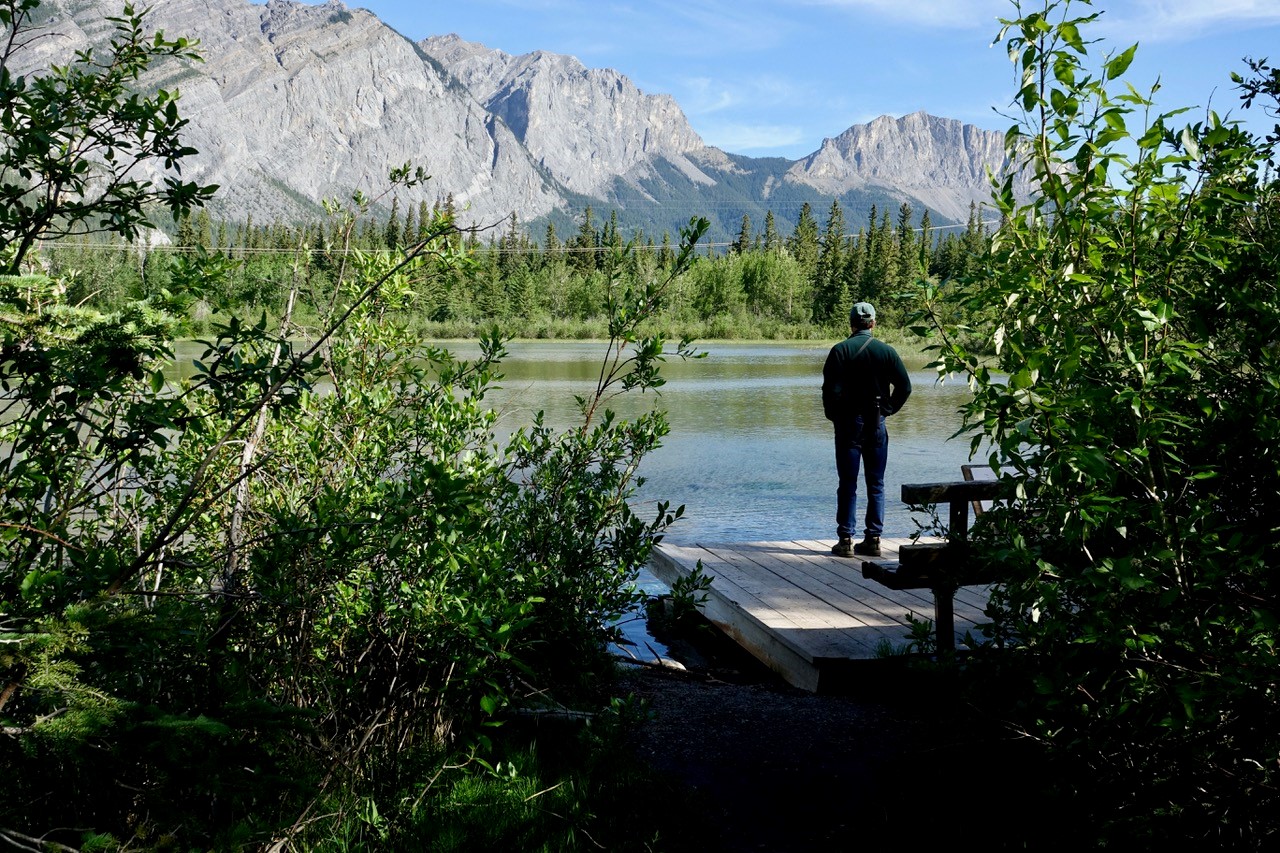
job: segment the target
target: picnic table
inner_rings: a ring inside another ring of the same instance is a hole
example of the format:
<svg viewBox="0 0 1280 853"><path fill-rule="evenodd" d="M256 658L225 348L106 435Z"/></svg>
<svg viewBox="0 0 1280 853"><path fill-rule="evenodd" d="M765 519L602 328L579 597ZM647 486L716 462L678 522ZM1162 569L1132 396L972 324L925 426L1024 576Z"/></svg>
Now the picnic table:
<svg viewBox="0 0 1280 853"><path fill-rule="evenodd" d="M990 507L991 502L1008 496L1007 486L995 480L995 471L989 466L965 465L962 469L963 481L922 484L903 484L901 493L903 502L909 505L949 504L948 540L941 542L907 544L900 547L897 561L865 561L862 565L863 576L892 589L930 589L934 597L936 642L939 654L949 654L955 651L954 622L954 598L956 590L963 586L992 584L1000 580L984 572L973 559L968 539L971 510L975 516Z"/></svg>

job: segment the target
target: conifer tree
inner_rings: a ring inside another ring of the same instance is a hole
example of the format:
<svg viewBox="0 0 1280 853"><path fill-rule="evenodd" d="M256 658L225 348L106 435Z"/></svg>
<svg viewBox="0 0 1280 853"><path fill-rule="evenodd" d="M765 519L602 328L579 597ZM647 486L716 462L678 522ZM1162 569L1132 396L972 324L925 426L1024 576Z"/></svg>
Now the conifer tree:
<svg viewBox="0 0 1280 853"><path fill-rule="evenodd" d="M896 278L899 283L906 284L915 281L919 274L917 239L912 226L912 208L905 202L900 206L896 234Z"/></svg>
<svg viewBox="0 0 1280 853"><path fill-rule="evenodd" d="M599 235L595 229L593 208L589 204L584 207L583 217L576 235L570 242L569 247L572 251L571 263L575 269L584 274L597 268L598 259L597 254L600 247Z"/></svg>
<svg viewBox="0 0 1280 853"><path fill-rule="evenodd" d="M213 228L211 218L206 209L200 208L193 218L193 225L195 236L195 245L207 249L213 248Z"/></svg>
<svg viewBox="0 0 1280 853"><path fill-rule="evenodd" d="M546 228L543 246L544 256L549 260L556 260L562 257L562 244L557 234L554 221L549 220Z"/></svg>
<svg viewBox="0 0 1280 853"><path fill-rule="evenodd" d="M434 213L438 212L438 207L434 210L428 207L426 201L422 199L418 206L417 225L417 229L414 236L413 242L418 242L426 238L428 231L435 219Z"/></svg>
<svg viewBox="0 0 1280 853"><path fill-rule="evenodd" d="M776 229L776 224L774 214L770 208L766 213L763 238L763 247L766 251L775 252L781 250L783 243Z"/></svg>
<svg viewBox="0 0 1280 853"><path fill-rule="evenodd" d="M670 232L664 230L662 237L661 246L659 252L659 266L663 269L669 269L671 265L675 262L676 257L672 246Z"/></svg>
<svg viewBox="0 0 1280 853"><path fill-rule="evenodd" d="M457 212L456 203L451 191L446 197L442 211L443 217L450 223L456 222L456 216ZM454 232L449 236L448 241L453 249L459 249L463 244L463 237L461 232Z"/></svg>
<svg viewBox="0 0 1280 853"><path fill-rule="evenodd" d="M192 222L192 218L188 213L178 218L174 241L176 246L187 248L192 248L197 245L197 234Z"/></svg>
<svg viewBox="0 0 1280 853"><path fill-rule="evenodd" d="M933 237L931 231L931 220L927 206L921 215L920 238L918 246L917 265L927 275L932 273L931 265Z"/></svg>
<svg viewBox="0 0 1280 853"><path fill-rule="evenodd" d="M812 309L813 322L824 325L834 322L840 307L846 300L844 270L845 220L838 199L833 199L820 243L820 252L813 284L814 299Z"/></svg>
<svg viewBox="0 0 1280 853"><path fill-rule="evenodd" d="M386 247L394 249L400 245L402 224L399 213L399 198L393 196L389 215L383 235L383 242Z"/></svg>
<svg viewBox="0 0 1280 853"><path fill-rule="evenodd" d="M803 278L807 286L813 287L817 270L819 253L819 236L817 224L813 216L810 204L806 201L801 208L795 229L786 247L799 264Z"/></svg>
<svg viewBox="0 0 1280 853"><path fill-rule="evenodd" d="M418 225L417 225L415 208L409 207L406 213L403 227L401 231L400 241L400 245L406 247L411 246L417 242Z"/></svg>
<svg viewBox="0 0 1280 853"><path fill-rule="evenodd" d="M610 217L605 230L605 235L601 241L601 245L610 249L617 250L621 249L624 245L625 241L622 236L619 226L618 214L616 209L612 209L610 213Z"/></svg>
<svg viewBox="0 0 1280 853"><path fill-rule="evenodd" d="M749 215L744 213L741 222L740 230L737 238L730 248L736 254L742 254L746 252L750 249L752 238L752 232L751 223Z"/></svg>
<svg viewBox="0 0 1280 853"><path fill-rule="evenodd" d="M969 217L962 240L963 247L967 262L981 257L986 252L988 240L986 227L981 217L981 208L975 203L971 201Z"/></svg>

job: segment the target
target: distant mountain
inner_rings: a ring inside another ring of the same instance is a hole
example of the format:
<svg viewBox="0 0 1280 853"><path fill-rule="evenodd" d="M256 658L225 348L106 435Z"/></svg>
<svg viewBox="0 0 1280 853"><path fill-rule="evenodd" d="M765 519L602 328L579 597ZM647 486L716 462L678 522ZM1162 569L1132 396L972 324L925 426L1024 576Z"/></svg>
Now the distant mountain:
<svg viewBox="0 0 1280 853"><path fill-rule="evenodd" d="M144 86L179 88L189 143L201 152L183 167L189 178L222 186L215 210L227 217L294 220L316 216L321 199L383 187L388 170L411 160L433 175L426 187L402 194L402 203L433 202L452 195L464 223L492 224L516 214L522 222L568 221L590 203L602 215L615 208L624 227L643 227L650 233L674 229L696 214L712 218L716 237L735 236L744 213L759 227L770 208L782 228L808 200L820 222L832 198L840 198L850 222L872 205L928 207L935 223L964 220L971 204L989 198L986 169L1003 169L1003 135L922 113L853 126L799 161L728 154L703 143L671 96L645 94L617 71L585 68L576 58L539 51L516 57L447 34L414 43L366 12L334 1L319 5L273 0L263 6L243 0L164 0L147 16L152 27L200 40L204 63L169 63L152 71ZM48 30L57 36L39 41L25 57L29 69L67 60L73 50L104 42L111 33L104 16L118 13L123 0L44 0Z"/></svg>

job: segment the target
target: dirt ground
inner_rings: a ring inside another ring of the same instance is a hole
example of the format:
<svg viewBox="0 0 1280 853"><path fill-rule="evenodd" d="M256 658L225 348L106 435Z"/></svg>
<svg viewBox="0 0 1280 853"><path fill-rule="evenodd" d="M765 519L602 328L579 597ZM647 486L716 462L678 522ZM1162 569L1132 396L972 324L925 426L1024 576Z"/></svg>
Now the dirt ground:
<svg viewBox="0 0 1280 853"><path fill-rule="evenodd" d="M696 653L687 672L637 667L624 677L624 689L648 703L651 719L639 732L636 748L642 758L672 781L676 795L688 798L678 806L693 808L699 827L695 847L704 853L750 851L778 853L912 849L1065 849L1062 821L1035 778L1024 745L996 722L974 715L946 676L904 668L866 682L852 695L818 696L790 687L751 660L721 644L709 658Z"/></svg>

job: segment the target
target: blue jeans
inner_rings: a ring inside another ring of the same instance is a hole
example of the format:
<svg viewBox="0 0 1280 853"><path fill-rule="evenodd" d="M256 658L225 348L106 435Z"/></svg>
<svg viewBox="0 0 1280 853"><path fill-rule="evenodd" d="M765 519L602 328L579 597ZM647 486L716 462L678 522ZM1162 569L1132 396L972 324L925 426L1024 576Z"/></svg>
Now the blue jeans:
<svg viewBox="0 0 1280 853"><path fill-rule="evenodd" d="M864 532L866 536L877 537L882 535L885 505L884 482L888 451L888 436L884 417L879 417L875 447L862 447L862 419L858 418L850 424L836 424L835 432L836 467L839 479L837 494L837 529L839 537L853 537L856 523L856 510L859 466L863 469L867 495Z"/></svg>

